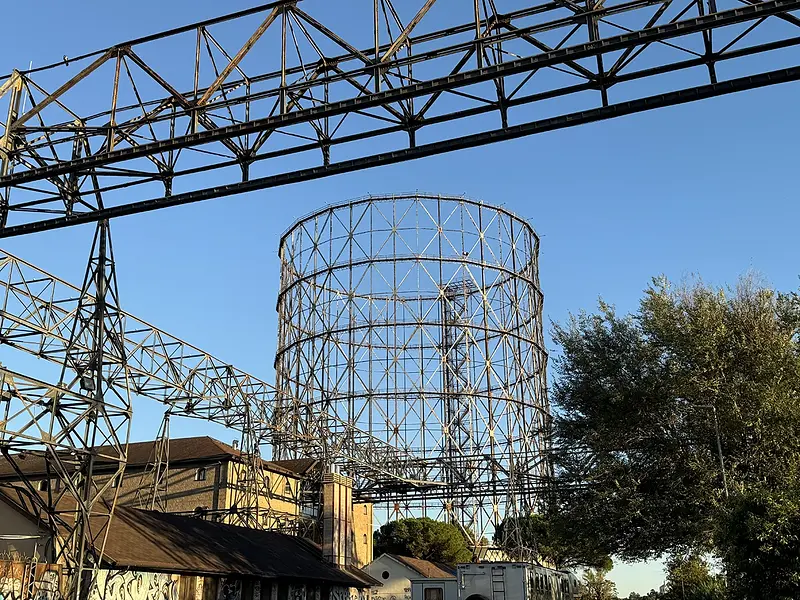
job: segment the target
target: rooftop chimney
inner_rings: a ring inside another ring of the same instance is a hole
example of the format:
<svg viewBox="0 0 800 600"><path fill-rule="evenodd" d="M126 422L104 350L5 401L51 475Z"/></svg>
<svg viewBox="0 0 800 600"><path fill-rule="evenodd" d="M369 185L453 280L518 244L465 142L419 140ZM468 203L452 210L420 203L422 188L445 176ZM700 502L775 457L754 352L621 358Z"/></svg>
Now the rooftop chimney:
<svg viewBox="0 0 800 600"><path fill-rule="evenodd" d="M323 477L323 559L341 568L351 566L353 561L353 554L352 541L353 536L352 497L353 480L337 473L327 473Z"/></svg>

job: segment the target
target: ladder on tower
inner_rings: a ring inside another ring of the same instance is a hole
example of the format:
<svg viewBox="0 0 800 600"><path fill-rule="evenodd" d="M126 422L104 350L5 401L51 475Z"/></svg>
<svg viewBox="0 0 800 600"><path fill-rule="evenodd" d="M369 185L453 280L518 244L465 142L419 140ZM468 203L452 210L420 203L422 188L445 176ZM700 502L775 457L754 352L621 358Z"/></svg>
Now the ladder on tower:
<svg viewBox="0 0 800 600"><path fill-rule="evenodd" d="M491 600L506 600L505 577L505 567L492 567L491 572Z"/></svg>

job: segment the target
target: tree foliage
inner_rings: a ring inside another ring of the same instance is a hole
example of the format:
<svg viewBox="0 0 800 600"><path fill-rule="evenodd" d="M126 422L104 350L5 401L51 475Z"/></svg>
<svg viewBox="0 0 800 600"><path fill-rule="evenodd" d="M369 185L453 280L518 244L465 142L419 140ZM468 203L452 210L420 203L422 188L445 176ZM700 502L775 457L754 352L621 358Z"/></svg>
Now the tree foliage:
<svg viewBox="0 0 800 600"><path fill-rule="evenodd" d="M389 553L451 564L462 562L469 562L472 558L472 553L468 548L466 539L457 526L427 518L408 518L387 523L374 532L374 549L377 554Z"/></svg>
<svg viewBox="0 0 800 600"><path fill-rule="evenodd" d="M800 303L795 295L778 294L751 279L744 280L733 290L718 289L701 283L676 287L659 278L647 289L636 314L619 317L611 306L601 303L598 314L580 314L554 332L563 352L556 364L557 376L553 397L557 446L563 449L558 456L558 475L567 483L581 483L583 488L566 499L565 511L574 527L591 533L607 553L630 559L647 559L667 553L716 551L715 524L725 510L726 498L717 442L721 444L730 493L736 496L755 486L773 491L799 479L800 466Z"/></svg>
<svg viewBox="0 0 800 600"><path fill-rule="evenodd" d="M718 532L718 544L722 558L727 570L730 596L734 600L743 600L753 598L768 598L772 600L787 600L800 598L800 488L792 487L785 490L755 490L736 498L721 519Z"/></svg>
<svg viewBox="0 0 800 600"><path fill-rule="evenodd" d="M724 578L711 572L708 562L697 554L684 555L678 555L671 557L667 564L667 592L661 596L664 600L726 600L726 587Z"/></svg>
<svg viewBox="0 0 800 600"><path fill-rule="evenodd" d="M616 600L616 587L615 583L606 577L608 571L604 569L589 569L584 574L579 596L579 600Z"/></svg>
<svg viewBox="0 0 800 600"><path fill-rule="evenodd" d="M545 515L537 514L516 518L510 517L497 527L494 537L495 543L513 555L513 548L521 542L523 547L533 549L544 562L551 564L558 569L568 569L578 567L589 567L610 570L612 566L611 557L597 546L593 538L582 535L572 527L564 515L555 512Z"/></svg>

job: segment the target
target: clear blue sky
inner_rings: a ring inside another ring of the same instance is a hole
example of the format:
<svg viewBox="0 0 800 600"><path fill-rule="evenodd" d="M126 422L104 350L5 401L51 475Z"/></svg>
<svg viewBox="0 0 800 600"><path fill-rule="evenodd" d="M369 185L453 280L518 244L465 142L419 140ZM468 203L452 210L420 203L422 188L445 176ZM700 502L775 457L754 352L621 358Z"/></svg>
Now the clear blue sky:
<svg viewBox="0 0 800 600"><path fill-rule="evenodd" d="M594 308L599 295L622 310L633 309L651 277L663 273L675 280L694 273L713 283L730 283L747 270L758 270L779 289L796 289L800 270L796 241L800 210L797 200L799 121L797 116L798 84L790 84L541 135L532 138L304 184L120 219L112 224L123 308L265 379L271 379L276 327L275 305L278 276L277 247L279 236L295 219L323 205L371 193L415 190L460 194L503 205L529 220L541 237L541 275L547 322L564 320L570 312ZM4 6L5 34L0 39L0 72L42 64L159 30L252 5L243 0L220 3L207 0L142 0L132 3L42 1ZM3 247L72 282L80 281L92 234L91 225L1 242ZM658 570L635 567L618 573L619 592L648 591L662 582ZM134 438L153 436L160 415L149 409L136 414ZM311 13L323 0L308 0L303 7ZM175 435L197 431L176 424ZM2 361L14 369L14 358L5 352Z"/></svg>

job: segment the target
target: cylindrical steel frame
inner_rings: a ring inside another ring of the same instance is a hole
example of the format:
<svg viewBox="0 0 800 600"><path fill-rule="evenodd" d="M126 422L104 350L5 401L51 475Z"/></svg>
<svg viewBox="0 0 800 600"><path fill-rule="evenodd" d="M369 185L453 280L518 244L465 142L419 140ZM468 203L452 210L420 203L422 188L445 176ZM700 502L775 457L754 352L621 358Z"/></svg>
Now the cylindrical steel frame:
<svg viewBox="0 0 800 600"><path fill-rule="evenodd" d="M528 223L504 209L463 198L416 194L368 197L324 209L298 221L280 240L281 283L278 301L279 325L278 346L275 363L281 420L296 431L294 441L306 437L330 440L331 454L323 458L356 478L358 496L375 500L390 517L409 515L443 518L460 525L477 544L507 515L533 509L549 472L547 457L549 408L546 391L546 359L542 327L542 297L538 274L538 237ZM366 433L398 449L387 461L406 461L405 468L343 462L335 449ZM289 440L278 447L277 454L288 457L302 452ZM381 472L407 473L403 479L382 477Z"/></svg>

